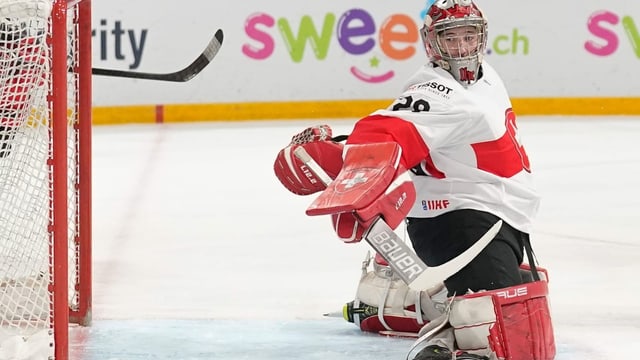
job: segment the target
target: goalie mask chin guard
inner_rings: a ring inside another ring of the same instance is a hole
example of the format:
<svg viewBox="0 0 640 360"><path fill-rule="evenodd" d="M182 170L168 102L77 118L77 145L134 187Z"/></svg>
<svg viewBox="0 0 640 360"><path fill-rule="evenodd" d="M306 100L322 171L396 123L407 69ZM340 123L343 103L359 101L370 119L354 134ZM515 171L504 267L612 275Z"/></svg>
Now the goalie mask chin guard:
<svg viewBox="0 0 640 360"><path fill-rule="evenodd" d="M456 80L464 86L472 85L478 80L481 65L487 42L487 21L480 9L470 0L437 0L427 11L421 33L424 46L430 61L449 72Z"/></svg>

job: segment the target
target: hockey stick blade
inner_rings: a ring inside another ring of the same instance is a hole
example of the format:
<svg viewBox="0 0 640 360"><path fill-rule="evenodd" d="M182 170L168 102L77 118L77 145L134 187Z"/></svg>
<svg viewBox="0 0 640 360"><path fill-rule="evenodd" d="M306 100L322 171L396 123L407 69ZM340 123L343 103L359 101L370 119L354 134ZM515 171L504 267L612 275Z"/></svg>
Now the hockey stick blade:
<svg viewBox="0 0 640 360"><path fill-rule="evenodd" d="M96 68L92 68L92 75L128 78L154 80L176 82L185 82L191 79L198 74L211 62L218 52L222 45L224 37L222 29L218 29L203 52L188 66L181 70L171 73L151 73L130 71Z"/></svg>
<svg viewBox="0 0 640 360"><path fill-rule="evenodd" d="M386 260L397 275L411 288L418 291L432 288L456 273L474 259L498 233L502 225L502 220L497 221L489 230L468 249L453 259L441 265L430 267L423 263L414 251L380 218L368 229L364 236L365 240Z"/></svg>

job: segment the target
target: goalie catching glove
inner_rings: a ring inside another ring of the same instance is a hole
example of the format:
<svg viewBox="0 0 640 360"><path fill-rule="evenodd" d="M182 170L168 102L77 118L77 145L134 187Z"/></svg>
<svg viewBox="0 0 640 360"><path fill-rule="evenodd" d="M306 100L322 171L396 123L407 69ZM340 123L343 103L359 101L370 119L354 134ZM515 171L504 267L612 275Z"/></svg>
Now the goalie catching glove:
<svg viewBox="0 0 640 360"><path fill-rule="evenodd" d="M274 163L274 172L279 181L291 192L298 195L309 195L324 190L327 182L336 177L343 164L342 157L343 145L332 140L332 130L327 124L308 128L293 137L289 145L279 152ZM322 179L323 174L318 174L294 154L298 152L303 152L310 156L330 179Z"/></svg>

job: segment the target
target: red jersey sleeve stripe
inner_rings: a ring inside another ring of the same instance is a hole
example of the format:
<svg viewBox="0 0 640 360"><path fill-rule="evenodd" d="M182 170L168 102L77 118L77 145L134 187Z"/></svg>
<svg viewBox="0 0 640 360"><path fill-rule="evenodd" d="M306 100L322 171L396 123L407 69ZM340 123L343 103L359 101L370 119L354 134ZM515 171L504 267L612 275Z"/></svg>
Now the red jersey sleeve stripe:
<svg viewBox="0 0 640 360"><path fill-rule="evenodd" d="M353 131L348 137L347 144L361 144L393 141L397 143L401 146L402 150L401 164L408 169L412 168L417 165L426 158L429 153L428 145L424 142L420 134L413 123L407 121L399 118L380 115L371 115L359 120L356 124Z"/></svg>

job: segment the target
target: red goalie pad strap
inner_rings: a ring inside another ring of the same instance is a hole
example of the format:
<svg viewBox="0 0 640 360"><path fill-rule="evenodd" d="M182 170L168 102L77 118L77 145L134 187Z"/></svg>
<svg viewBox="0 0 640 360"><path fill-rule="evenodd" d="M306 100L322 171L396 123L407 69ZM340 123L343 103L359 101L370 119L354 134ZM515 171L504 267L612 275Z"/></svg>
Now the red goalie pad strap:
<svg viewBox="0 0 640 360"><path fill-rule="evenodd" d="M320 195L310 206L305 213L311 216L350 212L362 209L369 205L388 189L395 176L401 153L401 149L397 143L388 142L382 143L355 145L348 146L345 156L343 167L338 176Z"/></svg>
<svg viewBox="0 0 640 360"><path fill-rule="evenodd" d="M386 326L381 322L379 316L372 316L360 321L360 330L367 332L373 332L378 333L382 331L389 330L417 335L419 331L425 324L419 324L414 317L395 315L383 315Z"/></svg>

